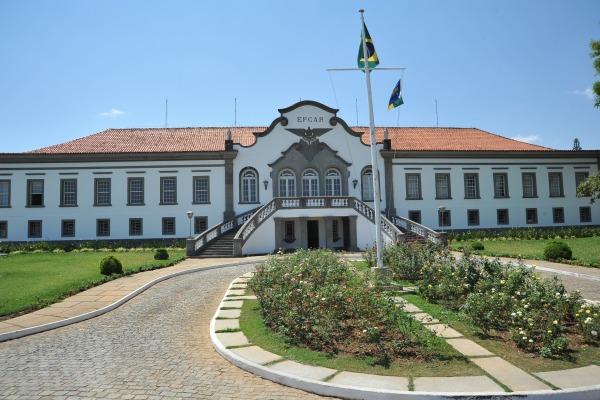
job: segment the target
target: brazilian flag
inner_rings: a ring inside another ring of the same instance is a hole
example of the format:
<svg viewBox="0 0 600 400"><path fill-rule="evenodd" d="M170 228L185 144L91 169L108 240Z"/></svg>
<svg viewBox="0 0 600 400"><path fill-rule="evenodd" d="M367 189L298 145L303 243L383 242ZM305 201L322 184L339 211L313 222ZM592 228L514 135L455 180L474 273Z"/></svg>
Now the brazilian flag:
<svg viewBox="0 0 600 400"><path fill-rule="evenodd" d="M390 98L388 107L388 111L393 108L400 106L400 105L404 104L402 96L401 82L401 78L397 84L394 88L392 94Z"/></svg>
<svg viewBox="0 0 600 400"><path fill-rule="evenodd" d="M365 36L366 45L367 51L368 68L371 69L375 68L379 63L378 55L377 54L372 40L366 26L363 22L363 29ZM358 59L358 67L364 70L365 66L365 58L363 50L362 32L361 34L361 39L359 48Z"/></svg>

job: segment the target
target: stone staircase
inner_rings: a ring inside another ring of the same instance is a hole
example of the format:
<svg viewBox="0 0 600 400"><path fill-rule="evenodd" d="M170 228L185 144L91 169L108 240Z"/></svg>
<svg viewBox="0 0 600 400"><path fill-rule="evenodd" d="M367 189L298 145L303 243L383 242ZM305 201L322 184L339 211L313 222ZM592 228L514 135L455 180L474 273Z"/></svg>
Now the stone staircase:
<svg viewBox="0 0 600 400"><path fill-rule="evenodd" d="M238 230L233 230L226 233L211 242L194 257L198 258L220 258L233 257L233 239Z"/></svg>

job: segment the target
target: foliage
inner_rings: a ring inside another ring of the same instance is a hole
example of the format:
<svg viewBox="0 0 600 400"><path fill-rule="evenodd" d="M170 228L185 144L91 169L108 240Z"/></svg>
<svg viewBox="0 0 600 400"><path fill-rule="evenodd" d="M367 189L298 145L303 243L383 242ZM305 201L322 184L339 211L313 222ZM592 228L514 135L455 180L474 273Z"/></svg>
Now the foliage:
<svg viewBox="0 0 600 400"><path fill-rule="evenodd" d="M595 41L591 40L590 43L590 47L591 51L590 56L593 60L593 66L596 71L596 75L600 75L600 41ZM595 97L594 107L600 107L600 82L596 81L593 86L593 90Z"/></svg>
<svg viewBox="0 0 600 400"><path fill-rule="evenodd" d="M596 200L600 198L600 172L588 176L588 178L578 185L577 190L577 197L590 197L590 203L593 204Z"/></svg>
<svg viewBox="0 0 600 400"><path fill-rule="evenodd" d="M572 251L570 247L566 243L559 241L551 241L547 243L544 249L544 259L553 261L558 260L570 260L572 257Z"/></svg>
<svg viewBox="0 0 600 400"><path fill-rule="evenodd" d="M364 357L375 357L384 365L396 359L413 355L428 356L428 345L438 339L430 332L422 329L420 324L396 307L392 297L375 291L375 287L370 282L371 276L358 273L351 264L328 250L299 250L293 254L272 256L266 263L258 267L249 285L259 300L266 325L287 338L292 344L331 353L341 353Z"/></svg>
<svg viewBox="0 0 600 400"><path fill-rule="evenodd" d="M579 328L582 332L586 343L598 346L600 343L600 305L582 304L580 308L575 312L575 316Z"/></svg>
<svg viewBox="0 0 600 400"><path fill-rule="evenodd" d="M157 260L167 260L169 259L169 255L166 248L159 248L155 250L154 259Z"/></svg>
<svg viewBox="0 0 600 400"><path fill-rule="evenodd" d="M484 245L480 242L479 241L475 241L471 243L471 248L474 250L483 250L485 249Z"/></svg>
<svg viewBox="0 0 600 400"><path fill-rule="evenodd" d="M123 269L122 264L116 257L112 256L107 256L101 260L100 265L100 271L102 275L123 274Z"/></svg>
<svg viewBox="0 0 600 400"><path fill-rule="evenodd" d="M411 242L401 242L384 248L383 255L383 260L385 265L390 268L394 277L399 280L417 281L420 277L421 271L424 265L431 263L436 256L443 250L441 246L430 243L432 242L421 243L415 241Z"/></svg>
<svg viewBox="0 0 600 400"><path fill-rule="evenodd" d="M152 249L161 247L165 247L166 244L170 244L168 248L175 249L185 249L186 247L184 240L158 241L124 241L118 240L112 241L98 240L96 241L58 241L54 242L38 241L13 243L9 242L0 243L0 253L8 254L13 253L21 254L25 253L42 252L72 252L111 251L119 252L126 251L144 251L147 249Z"/></svg>
<svg viewBox="0 0 600 400"><path fill-rule="evenodd" d="M584 227L579 226L575 227L545 228L528 228L494 229L481 230L458 232L448 232L448 239L453 242L470 241L487 241L519 239L527 240L536 239L534 240L546 239L569 238L600 237L600 227ZM597 186L600 188L600 181Z"/></svg>

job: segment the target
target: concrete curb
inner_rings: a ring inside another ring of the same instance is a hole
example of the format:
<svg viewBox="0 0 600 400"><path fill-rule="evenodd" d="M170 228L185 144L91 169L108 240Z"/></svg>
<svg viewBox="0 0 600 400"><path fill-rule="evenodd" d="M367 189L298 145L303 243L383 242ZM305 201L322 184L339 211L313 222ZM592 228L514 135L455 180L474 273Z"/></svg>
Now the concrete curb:
<svg viewBox="0 0 600 400"><path fill-rule="evenodd" d="M274 382L316 394L326 396L339 397L348 399L383 400L401 399L420 400L466 399L473 400L480 399L490 400L499 399L503 400L516 399L555 400L595 400L600 399L600 385L596 385L569 389L511 392L430 392L385 390L335 384L302 377L278 371L243 358L226 348L218 338L215 332L215 324L220 309L226 301L222 301L217 309L210 325L210 335L213 346L220 355L233 364L240 368Z"/></svg>
<svg viewBox="0 0 600 400"><path fill-rule="evenodd" d="M76 316L64 319L59 321L0 334L0 342L8 341L62 327L80 322L100 316L117 308L156 284L165 280L190 273L198 272L220 268L242 265L250 265L258 262L239 262L212 266L198 267L165 275L155 279L149 282L113 303L100 309Z"/></svg>

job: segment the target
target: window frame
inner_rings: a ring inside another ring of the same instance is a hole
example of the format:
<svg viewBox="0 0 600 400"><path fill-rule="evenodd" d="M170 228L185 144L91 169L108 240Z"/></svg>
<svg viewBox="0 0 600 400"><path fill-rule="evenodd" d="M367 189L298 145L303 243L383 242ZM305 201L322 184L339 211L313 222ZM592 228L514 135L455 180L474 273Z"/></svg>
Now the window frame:
<svg viewBox="0 0 600 400"><path fill-rule="evenodd" d="M26 207L30 208L39 207L44 207L45 185L44 179L27 179L27 200ZM41 183L41 189L40 193L33 193L33 185L37 183ZM39 196L39 200L38 198L34 203L34 198L31 196ZM35 204L39 202L41 204Z"/></svg>
<svg viewBox="0 0 600 400"><path fill-rule="evenodd" d="M510 198L509 192L508 179L508 173L505 172L501 173L493 173L493 177L494 197L495 199L499 199ZM502 185L500 186L499 178L502 178Z"/></svg>
<svg viewBox="0 0 600 400"><path fill-rule="evenodd" d="M176 235L176 218L174 217L162 217L162 221L161 225L162 229L162 235L165 236L171 236Z"/></svg>
<svg viewBox="0 0 600 400"><path fill-rule="evenodd" d="M206 216L194 216L194 234L197 235L202 233L208 230L209 229L208 224L208 217ZM205 228L206 229L201 229L203 224Z"/></svg>
<svg viewBox="0 0 600 400"><path fill-rule="evenodd" d="M210 176L206 175L200 176L193 176L192 189L193 200L192 204L210 204ZM197 185L202 184L201 187Z"/></svg>
<svg viewBox="0 0 600 400"><path fill-rule="evenodd" d="M564 189L563 185L562 172L557 172L553 171L548 173L549 191L549 197L552 198L564 197ZM554 189L558 189L558 193L554 192L553 194L553 188L554 184L553 182L553 178L557 178L557 182L555 182L558 187Z"/></svg>
<svg viewBox="0 0 600 400"><path fill-rule="evenodd" d="M43 221L41 220L28 220L28 230L27 234L28 234L27 238L42 238L43 234ZM39 233L34 232L34 230L38 230L37 229L39 229Z"/></svg>
<svg viewBox="0 0 600 400"><path fill-rule="evenodd" d="M0 239L7 239L8 237L8 221L6 220L0 220Z"/></svg>
<svg viewBox="0 0 600 400"><path fill-rule="evenodd" d="M584 182L589 176L589 171L576 171L575 174L575 185L576 193L580 184ZM585 196L588 197L590 196Z"/></svg>
<svg viewBox="0 0 600 400"><path fill-rule="evenodd" d="M470 226L479 226L480 224L480 214L479 209L467 209L467 225ZM475 220L473 223L471 217L474 215L475 216Z"/></svg>
<svg viewBox="0 0 600 400"><path fill-rule="evenodd" d="M341 172L336 168L328 168L325 173L325 196L332 197L341 197L343 192L342 177Z"/></svg>
<svg viewBox="0 0 600 400"><path fill-rule="evenodd" d="M111 184L112 186L111 178L94 178L94 206L112 206L112 195ZM107 183L107 190L100 191L100 184ZM101 195L103 198L107 197L108 202L100 202Z"/></svg>
<svg viewBox="0 0 600 400"><path fill-rule="evenodd" d="M62 219L61 222L61 237L75 237L76 235L76 220L74 219Z"/></svg>
<svg viewBox="0 0 600 400"><path fill-rule="evenodd" d="M373 173L372 168L364 168L361 174L361 197L363 202L374 202L374 194L373 177Z"/></svg>
<svg viewBox="0 0 600 400"><path fill-rule="evenodd" d="M303 171L301 179L302 185L302 197L319 197L320 193L319 186L320 183L319 174L315 169L310 168Z"/></svg>
<svg viewBox="0 0 600 400"><path fill-rule="evenodd" d="M134 218L129 218L129 224L128 222L129 232L129 236L143 236L143 218L136 217Z"/></svg>
<svg viewBox="0 0 600 400"><path fill-rule="evenodd" d="M10 208L11 206L11 180L9 179L2 179L1 181L0 179L0 190L2 190L1 188L4 187L6 188L6 193L4 193L0 192L0 208Z"/></svg>
<svg viewBox="0 0 600 400"><path fill-rule="evenodd" d="M296 174L292 169L286 168L279 172L277 181L278 183L278 193L279 197L290 198L296 197Z"/></svg>
<svg viewBox="0 0 600 400"><path fill-rule="evenodd" d="M177 205L177 176L164 176L160 178L160 205ZM173 183L173 187L165 189L165 186L169 186L166 184L171 182Z"/></svg>
<svg viewBox="0 0 600 400"><path fill-rule="evenodd" d="M60 179L60 207L78 207L77 200L77 179ZM67 187L71 184L75 185L70 188L72 190L67 191Z"/></svg>
<svg viewBox="0 0 600 400"><path fill-rule="evenodd" d="M145 206L145 177L128 177L127 188L127 206ZM134 184L138 182L140 183L140 188L135 188Z"/></svg>
<svg viewBox="0 0 600 400"><path fill-rule="evenodd" d="M406 200L422 200L421 173L405 173L405 178ZM409 193L409 181L413 178L415 178L415 182L410 183L412 184L416 184L416 191L419 193L413 193L414 187Z"/></svg>
<svg viewBox="0 0 600 400"><path fill-rule="evenodd" d="M464 173L463 180L464 178L464 199L480 199L479 178L479 173L474 173L468 172L470 173ZM472 188L469 181L470 176L473 178L473 182L474 188ZM470 197L469 192L474 189L474 195Z"/></svg>
<svg viewBox="0 0 600 400"><path fill-rule="evenodd" d="M296 240L295 235L295 221L293 220L285 220L284 223L284 236L283 240L287 243L291 243L295 241Z"/></svg>
<svg viewBox="0 0 600 400"><path fill-rule="evenodd" d="M564 207L553 207L552 210L552 219L554 224L561 224L565 223Z"/></svg>
<svg viewBox="0 0 600 400"><path fill-rule="evenodd" d="M444 209L446 210L442 211L438 209L438 225L442 230L447 228L451 228L451 223L452 225L451 218L451 213L449 209Z"/></svg>
<svg viewBox="0 0 600 400"><path fill-rule="evenodd" d="M110 219L108 218L99 218L97 219L96 220L96 236L99 237L110 237Z"/></svg>
<svg viewBox="0 0 600 400"><path fill-rule="evenodd" d="M538 209L536 208L526 208L525 211L525 223L528 225L533 225L538 224ZM529 219L529 213L532 213L533 218Z"/></svg>
<svg viewBox="0 0 600 400"><path fill-rule="evenodd" d="M408 219L419 224L421 224L421 210L409 210L408 213ZM417 218L412 218L413 216L417 216Z"/></svg>
<svg viewBox="0 0 600 400"><path fill-rule="evenodd" d="M536 173L534 172L522 172L522 192L523 198L538 198L537 189ZM526 192L526 184L531 186L531 194L527 193ZM531 178L531 182L526 182L526 178Z"/></svg>
<svg viewBox="0 0 600 400"><path fill-rule="evenodd" d="M450 173L435 173L434 179L435 183L435 193L436 197L434 198L441 200L452 199L451 192L451 180ZM445 182L446 186L445 188L439 185L440 181L438 180L441 178L445 178ZM446 196L440 196L442 188L446 190Z"/></svg>
<svg viewBox="0 0 600 400"><path fill-rule="evenodd" d="M581 223L591 223L592 221L592 216L591 207L589 206L582 206L580 207L579 208L579 219ZM584 217L584 213L586 214Z"/></svg>
<svg viewBox="0 0 600 400"><path fill-rule="evenodd" d="M259 174L255 169L250 167L246 167L240 171L240 186L239 190L240 194L240 203L248 204L252 204L259 203L259 188L258 184L259 180Z"/></svg>
<svg viewBox="0 0 600 400"><path fill-rule="evenodd" d="M507 208L503 208L501 209L497 209L497 225L509 225L510 223L509 209Z"/></svg>

